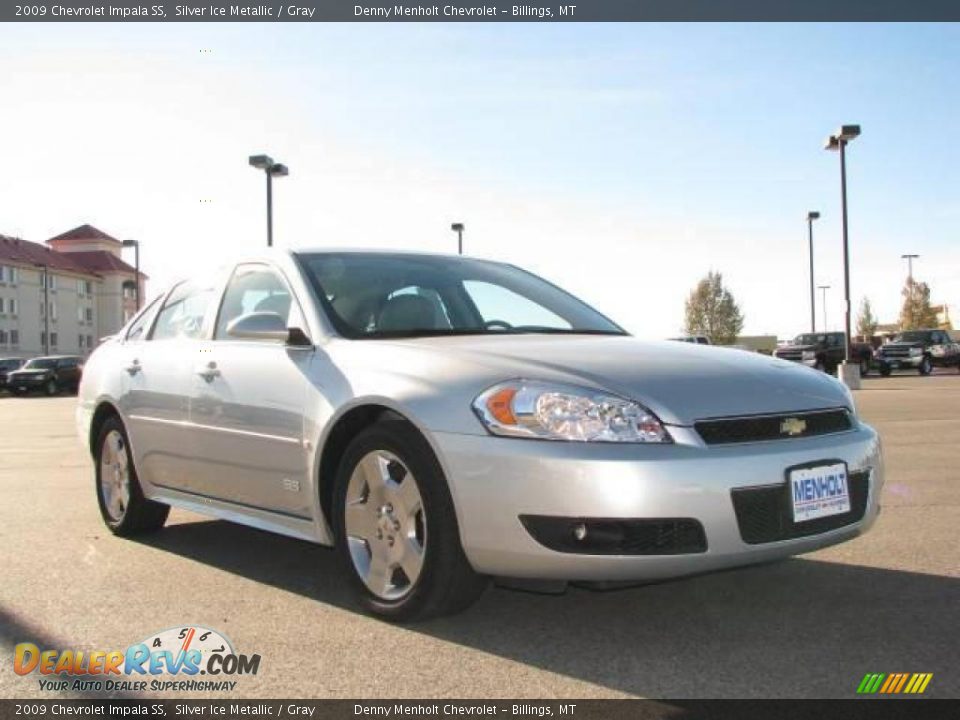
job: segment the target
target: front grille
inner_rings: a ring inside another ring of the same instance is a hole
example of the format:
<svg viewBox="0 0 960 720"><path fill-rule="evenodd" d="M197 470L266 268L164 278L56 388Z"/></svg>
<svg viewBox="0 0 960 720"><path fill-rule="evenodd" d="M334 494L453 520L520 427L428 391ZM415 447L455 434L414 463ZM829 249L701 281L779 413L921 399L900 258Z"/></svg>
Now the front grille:
<svg viewBox="0 0 960 720"><path fill-rule="evenodd" d="M885 357L895 357L899 358L904 357L910 357L910 348L888 348L880 351L880 354Z"/></svg>
<svg viewBox="0 0 960 720"><path fill-rule="evenodd" d="M791 439L816 436L847 431L853 427L849 412L845 408L826 411L714 419L698 421L693 426L706 444L713 445Z"/></svg>
<svg viewBox="0 0 960 720"><path fill-rule="evenodd" d="M784 351L776 351L776 357L780 359L791 361L802 361L802 351L797 351L788 350Z"/></svg>
<svg viewBox="0 0 960 720"><path fill-rule="evenodd" d="M731 494L740 535L745 543L758 544L804 537L825 532L858 522L863 518L866 509L869 486L869 471L849 473L848 482L851 509L846 513L795 523L792 517L791 497L788 483L772 486L733 489Z"/></svg>
<svg viewBox="0 0 960 720"><path fill-rule="evenodd" d="M704 530L700 522L692 518L608 519L523 515L519 519L535 541L556 552L603 555L669 555L703 553L708 549ZM580 525L585 532L579 539L575 531Z"/></svg>

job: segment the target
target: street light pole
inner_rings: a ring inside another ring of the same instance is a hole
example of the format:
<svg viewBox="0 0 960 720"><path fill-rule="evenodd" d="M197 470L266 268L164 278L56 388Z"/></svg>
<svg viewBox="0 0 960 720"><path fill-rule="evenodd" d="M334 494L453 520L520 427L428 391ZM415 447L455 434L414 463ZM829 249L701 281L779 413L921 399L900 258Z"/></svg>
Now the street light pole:
<svg viewBox="0 0 960 720"><path fill-rule="evenodd" d="M913 277L912 268L913 260L918 258L921 256L917 254L905 254L901 255L901 259L906 259L908 263L908 277L912 285Z"/></svg>
<svg viewBox="0 0 960 720"><path fill-rule="evenodd" d="M458 254L461 255L463 254L463 232L465 228L464 223L455 223L451 224L451 230L452 230L458 233Z"/></svg>
<svg viewBox="0 0 960 720"><path fill-rule="evenodd" d="M819 219L820 215L819 211L809 211L807 215L809 250L809 259L810 269L809 273L810 299L811 332L816 332L815 323L815 319L814 260L813 237L812 226L814 220Z"/></svg>
<svg viewBox="0 0 960 720"><path fill-rule="evenodd" d="M135 303L136 311L139 312L141 305L140 274L139 241L130 239L122 241L122 247L133 247L135 251Z"/></svg>
<svg viewBox="0 0 960 720"><path fill-rule="evenodd" d="M44 332L43 333L43 349L44 355L49 355L50 338L49 329L49 277L48 266L45 264L37 264L42 268L43 288L44 293L43 302Z"/></svg>
<svg viewBox="0 0 960 720"><path fill-rule="evenodd" d="M847 204L846 171L845 151L848 142L859 136L861 132L860 125L843 125L836 133L828 138L825 149L832 150L839 150L840 158L841 182L842 228L844 268L845 329L845 363L849 364L851 356L851 304L850 300L849 263L848 221Z"/></svg>
<svg viewBox="0 0 960 720"><path fill-rule="evenodd" d="M824 332L829 332L827 321L826 292L826 291L832 287L828 285L817 286L822 292L822 303L823 325Z"/></svg>
<svg viewBox="0 0 960 720"><path fill-rule="evenodd" d="M289 170L287 166L283 164L274 162L270 156L264 155L255 155L249 157L248 162L252 167L263 170L266 174L267 234L267 246L272 248L273 242L273 223L272 200L272 181L273 177L283 177L289 175Z"/></svg>

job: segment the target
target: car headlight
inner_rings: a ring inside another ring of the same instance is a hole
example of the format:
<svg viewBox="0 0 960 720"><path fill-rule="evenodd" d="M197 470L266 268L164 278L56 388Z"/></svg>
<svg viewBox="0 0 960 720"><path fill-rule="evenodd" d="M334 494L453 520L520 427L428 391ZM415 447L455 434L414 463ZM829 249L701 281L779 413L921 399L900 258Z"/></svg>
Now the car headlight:
<svg viewBox="0 0 960 720"><path fill-rule="evenodd" d="M911 357L916 357L920 356L924 353L923 352L922 348L910 348L909 353Z"/></svg>
<svg viewBox="0 0 960 720"><path fill-rule="evenodd" d="M803 350L802 353L802 361L816 360L816 352L811 350Z"/></svg>
<svg viewBox="0 0 960 720"><path fill-rule="evenodd" d="M502 383L488 389L474 400L473 409L491 434L514 437L589 442L670 443L672 439L660 420L649 410L636 402L597 390L567 385L532 381L516 380Z"/></svg>

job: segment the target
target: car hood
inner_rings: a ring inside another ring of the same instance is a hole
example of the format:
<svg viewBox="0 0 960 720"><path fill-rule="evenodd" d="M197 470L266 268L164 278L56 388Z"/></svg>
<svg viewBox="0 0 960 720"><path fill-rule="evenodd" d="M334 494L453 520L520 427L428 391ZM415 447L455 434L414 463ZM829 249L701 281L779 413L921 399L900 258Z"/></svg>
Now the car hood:
<svg viewBox="0 0 960 720"><path fill-rule="evenodd" d="M888 349L901 349L922 348L924 347L924 343L917 341L913 342L892 342L881 346L880 350L882 351Z"/></svg>
<svg viewBox="0 0 960 720"><path fill-rule="evenodd" d="M446 384L465 389L465 379L476 394L496 382L518 378L564 382L601 388L645 404L666 423L688 425L702 418L802 411L850 405L845 388L832 377L797 364L740 350L668 341L647 342L620 336L551 336L537 335L491 336L487 335L414 339L377 343L380 361L390 356L392 368L418 368L417 374L440 393ZM404 356L409 353L417 354L417 360Z"/></svg>

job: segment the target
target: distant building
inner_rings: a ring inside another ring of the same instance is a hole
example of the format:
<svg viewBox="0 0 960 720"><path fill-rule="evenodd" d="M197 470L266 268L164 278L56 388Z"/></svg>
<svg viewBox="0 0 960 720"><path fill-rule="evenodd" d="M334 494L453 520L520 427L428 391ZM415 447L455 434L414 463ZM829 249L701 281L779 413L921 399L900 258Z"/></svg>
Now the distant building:
<svg viewBox="0 0 960 720"><path fill-rule="evenodd" d="M143 298L145 275L136 278L135 269L121 259L121 242L91 225L82 225L45 241L45 245L0 234L0 356L35 356L45 353L88 355L101 338L113 334L135 313L137 281ZM45 304L44 280L45 270L48 281Z"/></svg>

